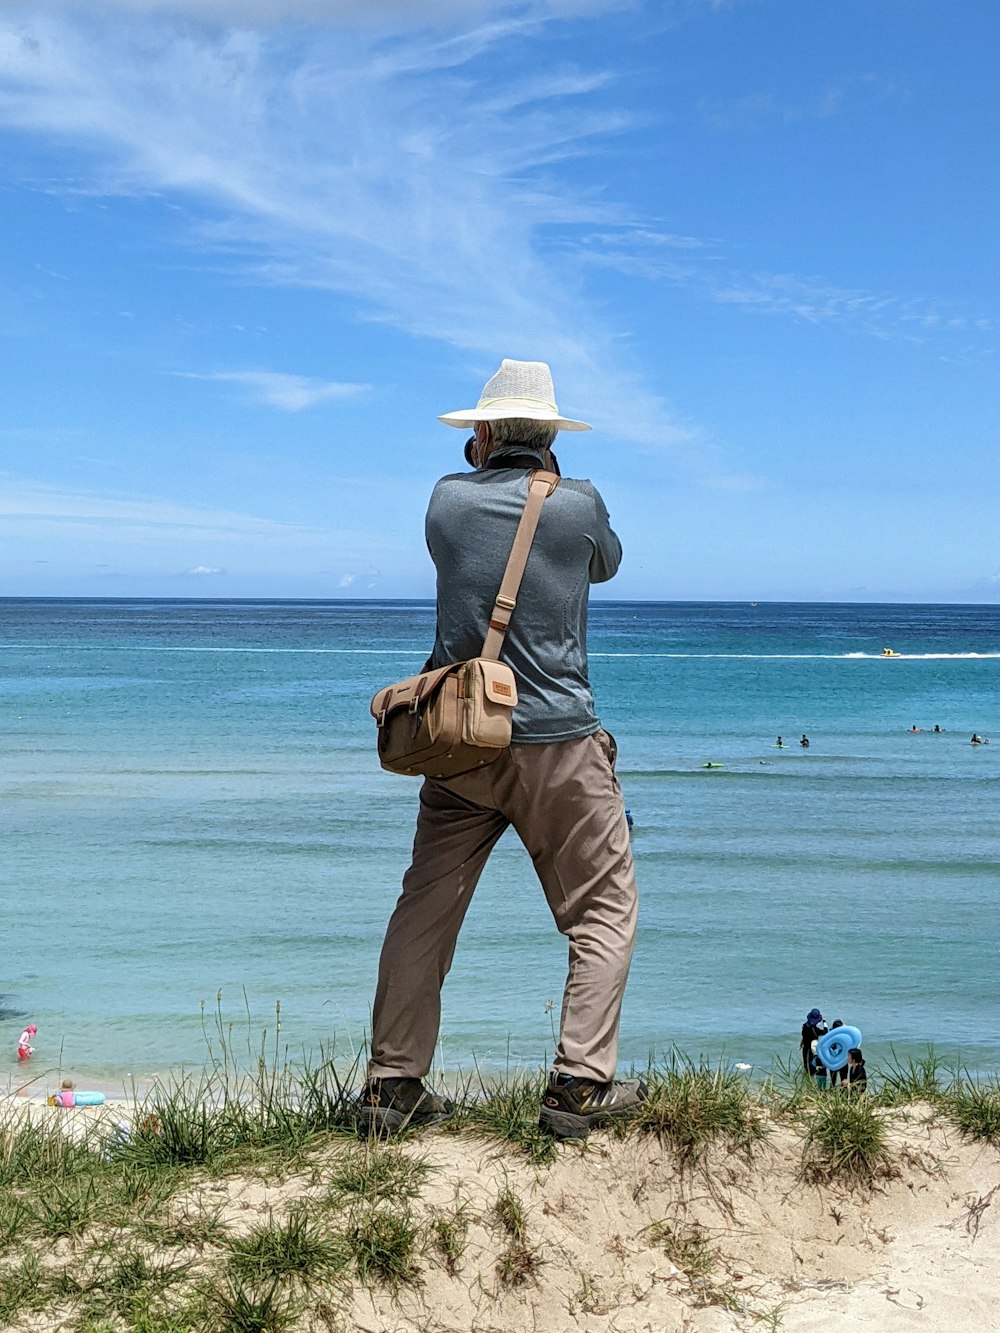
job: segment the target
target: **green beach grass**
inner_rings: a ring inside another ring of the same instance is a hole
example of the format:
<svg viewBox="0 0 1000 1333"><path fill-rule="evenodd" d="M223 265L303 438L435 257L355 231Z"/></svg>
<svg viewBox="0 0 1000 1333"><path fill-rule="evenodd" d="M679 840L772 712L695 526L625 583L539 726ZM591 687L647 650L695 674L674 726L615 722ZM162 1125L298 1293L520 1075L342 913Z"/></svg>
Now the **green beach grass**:
<svg viewBox="0 0 1000 1333"><path fill-rule="evenodd" d="M485 1206L459 1190L445 1203L432 1198L437 1172L424 1155L425 1144L474 1143L501 1162L530 1167L539 1182L569 1159L585 1167L599 1142L648 1144L679 1173L710 1170L714 1153L737 1158L750 1166L779 1132L796 1136L803 1191L825 1182L863 1192L901 1169L891 1130L914 1112L952 1127L966 1140L1000 1147L1000 1087L996 1080L977 1082L941 1067L931 1051L920 1061L873 1070L870 1093L824 1092L788 1069L753 1083L729 1069L674 1056L646 1071L650 1097L633 1119L578 1144L556 1145L537 1131L537 1114L544 1073L518 1073L505 1080L459 1080L451 1090L457 1110L446 1126L385 1143L357 1138L356 1093L361 1078L357 1059L339 1066L331 1058L294 1070L262 1055L253 1073L239 1074L224 1060L200 1078L156 1087L122 1111L126 1130L111 1117L36 1110L14 1100L0 1104L0 1328L56 1327L95 1333L185 1330L189 1333L337 1328L352 1292L362 1289L391 1295L419 1287L429 1267L461 1282L474 1228L493 1244L491 1299L534 1283L554 1260L533 1234L538 1200L505 1183ZM729 1307L738 1298L730 1281L717 1273L714 1246L704 1229L683 1219L650 1218L644 1243L684 1275L695 1297ZM234 1181L267 1183L269 1202L237 1227L223 1197Z"/></svg>

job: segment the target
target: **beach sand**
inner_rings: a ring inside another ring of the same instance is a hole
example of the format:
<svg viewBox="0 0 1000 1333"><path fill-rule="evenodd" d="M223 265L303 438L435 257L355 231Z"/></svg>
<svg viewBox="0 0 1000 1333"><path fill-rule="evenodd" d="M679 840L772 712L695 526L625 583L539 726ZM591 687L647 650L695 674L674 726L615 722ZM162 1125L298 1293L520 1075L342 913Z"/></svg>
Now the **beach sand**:
<svg viewBox="0 0 1000 1333"><path fill-rule="evenodd" d="M777 1122L751 1160L717 1145L696 1165L686 1165L652 1136L595 1133L585 1146L566 1145L551 1165L534 1165L510 1146L436 1130L406 1139L401 1151L431 1167L413 1207L418 1218L459 1214L467 1224L464 1248L452 1273L431 1246L420 1256L418 1282L394 1294L383 1288L333 1289L293 1326L303 1330L357 1330L361 1333L505 1333L509 1330L544 1330L548 1333L720 1333L724 1330L778 1329L791 1333L878 1329L878 1333L965 1333L1000 1329L1000 1149L969 1141L925 1107L913 1106L891 1113L893 1174L866 1186L803 1179L801 1135ZM277 1180L246 1174L200 1179L169 1204L175 1212L215 1210L236 1235L298 1203L320 1200L338 1160L363 1149L341 1138L319 1149L304 1166ZM524 1269L522 1282L505 1286L498 1269L512 1253L512 1234L497 1221L497 1201L513 1195L523 1205L525 1228L513 1270ZM121 1117L121 1106L66 1112L32 1103L24 1114L56 1118L71 1134ZM11 1331L74 1328L67 1311L65 1323L50 1313L7 1325ZM47 1253L46 1264L70 1261L73 1245L61 1240ZM208 1264L205 1252L191 1252L195 1264Z"/></svg>

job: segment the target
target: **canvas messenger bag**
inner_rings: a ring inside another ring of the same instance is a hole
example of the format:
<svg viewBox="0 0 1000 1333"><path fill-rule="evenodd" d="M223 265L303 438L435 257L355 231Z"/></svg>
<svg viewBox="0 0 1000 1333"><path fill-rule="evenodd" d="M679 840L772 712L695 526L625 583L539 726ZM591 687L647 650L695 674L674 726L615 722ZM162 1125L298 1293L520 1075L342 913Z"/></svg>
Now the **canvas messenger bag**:
<svg viewBox="0 0 1000 1333"><path fill-rule="evenodd" d="M376 721L378 754L382 768L397 774L441 778L455 776L494 761L510 745L512 712L517 703L516 682L511 668L499 658L544 500L556 489L559 479L555 473L537 470L529 478L528 493L479 657L432 669L380 689L372 699L370 710Z"/></svg>

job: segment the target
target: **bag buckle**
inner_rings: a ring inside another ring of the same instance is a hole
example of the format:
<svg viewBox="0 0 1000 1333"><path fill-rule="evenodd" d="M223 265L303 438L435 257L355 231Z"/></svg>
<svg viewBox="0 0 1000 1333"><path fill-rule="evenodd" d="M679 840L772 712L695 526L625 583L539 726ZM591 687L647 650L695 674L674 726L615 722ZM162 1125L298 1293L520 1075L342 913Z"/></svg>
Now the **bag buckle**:
<svg viewBox="0 0 1000 1333"><path fill-rule="evenodd" d="M413 697L408 706L408 710L411 715L416 715L426 685L427 679L426 675L421 675L417 681Z"/></svg>

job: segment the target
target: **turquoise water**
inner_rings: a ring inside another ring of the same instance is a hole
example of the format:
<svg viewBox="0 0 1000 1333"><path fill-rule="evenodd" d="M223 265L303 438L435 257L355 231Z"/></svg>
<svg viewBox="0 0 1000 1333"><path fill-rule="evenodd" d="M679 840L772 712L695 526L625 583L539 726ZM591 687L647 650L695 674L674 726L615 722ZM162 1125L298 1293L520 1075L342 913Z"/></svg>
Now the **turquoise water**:
<svg viewBox="0 0 1000 1333"><path fill-rule="evenodd" d="M433 636L433 608L429 604L0 600L1 895L6 943L0 988L0 1086L21 1082L13 1045L25 1021L39 1024L33 1075L59 1065L102 1087L204 1062L200 1004L214 1011L217 993L240 1050L274 1028L275 1002L282 1004L279 1047L295 1057L333 1039L344 1053L363 1042L382 934L409 856L418 785L378 770L367 703L377 687L419 668ZM996 991L1000 882L999 607L597 603L591 609L591 672L602 720L619 740L621 781L631 810L643 916L621 1033L624 1064L671 1048L765 1066L794 1052L801 1020L812 1005L863 1029L868 1060L935 1047L976 1070L1000 1070ZM502 840L478 889L446 988L440 1062L446 1070L540 1064L551 1051L566 958L525 854L511 834ZM993 730L994 746L971 747L970 735Z"/></svg>

